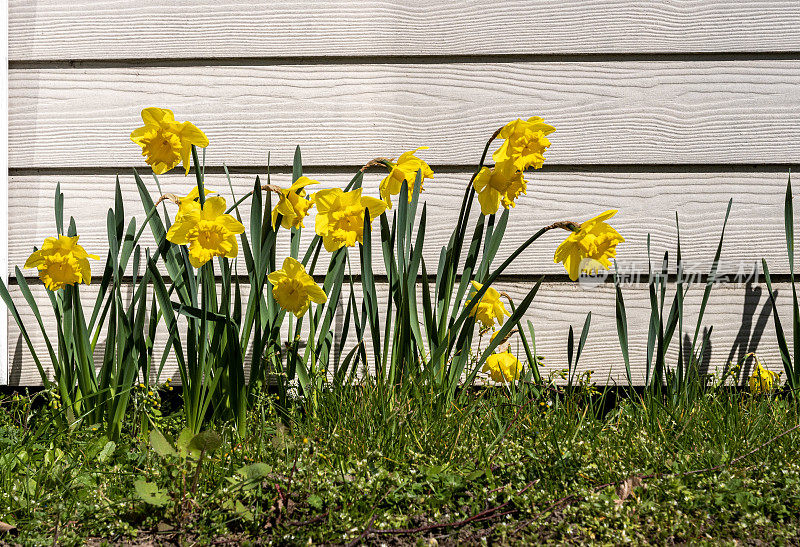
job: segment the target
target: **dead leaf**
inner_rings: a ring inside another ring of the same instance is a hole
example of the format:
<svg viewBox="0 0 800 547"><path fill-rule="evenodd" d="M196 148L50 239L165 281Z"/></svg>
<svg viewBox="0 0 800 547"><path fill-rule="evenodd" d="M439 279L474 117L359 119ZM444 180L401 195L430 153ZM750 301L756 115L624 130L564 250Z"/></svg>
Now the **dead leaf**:
<svg viewBox="0 0 800 547"><path fill-rule="evenodd" d="M17 533L17 529L16 527L1 521L0 522L0 534L15 534Z"/></svg>
<svg viewBox="0 0 800 547"><path fill-rule="evenodd" d="M619 499L615 500L615 506L620 507L624 504L625 500L631 496L635 488L642 486L642 482L641 478L637 476L633 476L626 479L617 486L616 493Z"/></svg>

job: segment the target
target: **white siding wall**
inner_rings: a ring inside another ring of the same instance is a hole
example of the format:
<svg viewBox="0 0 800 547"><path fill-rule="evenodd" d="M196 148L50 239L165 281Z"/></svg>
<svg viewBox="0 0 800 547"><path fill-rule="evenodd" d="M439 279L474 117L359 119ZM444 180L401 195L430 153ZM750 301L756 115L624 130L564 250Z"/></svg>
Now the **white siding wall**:
<svg viewBox="0 0 800 547"><path fill-rule="evenodd" d="M489 134L511 118L540 115L557 128L544 169L529 174L529 192L513 211L506 239L511 250L539 226L563 219L581 220L611 207L621 210L614 223L627 239L617 253L621 264L646 266L648 232L655 257L675 248L675 210L681 215L682 251L687 262L706 272L710 264L729 197L735 198L722 259L728 272L766 257L779 279L789 271L784 248L782 211L787 172L800 153L800 15L796 1L681 0L644 2L544 1L368 1L173 2L167 9L162 2L11 0L9 8L9 264L21 266L33 246L53 233L52 194L59 180L66 195L65 214L75 215L84 246L101 256L105 251L105 211L112 202L114 177L118 173L132 212L139 204L129 167L144 167L138 147L127 139L145 105L172 108L180 120L192 120L209 135L209 185L222 189L221 165L229 165L238 194L250 187L255 173L265 173L269 152L277 183L286 182L294 148L299 143L309 175L330 186L341 186L359 166L376 156L393 156L425 144L432 148L421 154L437 172L423 194L430 207L426 260L433 264L455 218L451 200L459 198ZM542 274L548 280L529 313L549 369L563 369L568 326L580 327L588 310L594 317L581 368L595 370L597 380L621 381L624 375L614 322L613 292L608 285L592 291L568 282L551 257L560 233L528 251L510 270L503 287L517 298ZM713 325L711 366L720 365L755 348L773 370L781 369L764 287L729 284L713 293L704 324ZM633 365L642 375L649 299L642 286L626 290ZM37 384L38 375L12 323L7 334L11 384ZM176 172L161 178L167 190L182 193L192 183ZM382 174L368 171L364 187L375 193ZM787 285L778 282L778 302L786 312ZM689 299L694 303L703 290L698 286Z"/></svg>

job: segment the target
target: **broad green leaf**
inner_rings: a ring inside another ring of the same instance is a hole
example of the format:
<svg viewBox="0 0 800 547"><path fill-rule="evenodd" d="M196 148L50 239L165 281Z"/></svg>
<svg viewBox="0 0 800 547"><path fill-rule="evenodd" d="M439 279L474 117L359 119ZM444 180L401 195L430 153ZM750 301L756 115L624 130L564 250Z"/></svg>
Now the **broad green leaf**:
<svg viewBox="0 0 800 547"><path fill-rule="evenodd" d="M140 499L151 505L158 506L163 506L169 503L169 498L167 494L159 489L155 483L148 482L138 478L134 483L135 490Z"/></svg>
<svg viewBox="0 0 800 547"><path fill-rule="evenodd" d="M177 456L177 452L170 441L165 436L162 432L157 429L152 429L149 436L150 443L155 452L162 457L173 456Z"/></svg>
<svg viewBox="0 0 800 547"><path fill-rule="evenodd" d="M223 441L221 435L215 431L211 430L206 430L194 436L189 443L188 448L208 452L212 452L216 450L221 446Z"/></svg>

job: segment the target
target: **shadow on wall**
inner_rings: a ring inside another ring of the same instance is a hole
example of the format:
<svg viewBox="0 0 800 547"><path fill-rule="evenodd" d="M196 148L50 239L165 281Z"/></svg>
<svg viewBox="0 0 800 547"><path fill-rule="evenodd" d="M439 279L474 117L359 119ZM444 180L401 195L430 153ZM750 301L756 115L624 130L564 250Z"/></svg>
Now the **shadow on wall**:
<svg viewBox="0 0 800 547"><path fill-rule="evenodd" d="M726 362L726 368L732 361L734 365L740 363L744 358L746 354L756 352L767 324L771 317L773 310L772 301L767 293L762 309L758 315L754 326L753 321L760 303L762 292L762 286L753 287L749 280L745 286L745 295L743 305L741 325ZM748 378L752 373L752 369L754 364L752 359L748 359L737 376L740 382ZM777 345L777 340L771 340L767 342ZM777 300L778 293L776 289L773 295Z"/></svg>

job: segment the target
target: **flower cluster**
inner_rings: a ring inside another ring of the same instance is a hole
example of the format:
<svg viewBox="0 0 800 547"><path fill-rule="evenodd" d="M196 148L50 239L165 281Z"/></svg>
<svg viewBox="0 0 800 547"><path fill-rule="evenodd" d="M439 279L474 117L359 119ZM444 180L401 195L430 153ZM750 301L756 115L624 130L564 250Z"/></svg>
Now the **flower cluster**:
<svg viewBox="0 0 800 547"><path fill-rule="evenodd" d="M495 164L494 168L482 167L473 180L473 186L477 193L482 213L485 215L496 214L501 204L507 209L515 206L515 200L527 190L527 182L524 178L524 171L530 167L540 169L544 160L543 151L552 144L546 136L555 131L555 128L547 124L539 117L532 117L527 120L517 119L504 126L498 133L498 137L506 141L493 153Z"/></svg>
<svg viewBox="0 0 800 547"><path fill-rule="evenodd" d="M411 185L410 202L417 172L421 170L423 178L433 178L433 170L414 154L425 147L401 154L396 163L387 160L383 163L391 170L380 184L381 199L363 196L360 188L347 192L337 189L326 189L307 196L306 187L320 183L307 177L299 177L288 189L279 189L279 200L271 214L273 228L296 229L303 228L305 219L312 207L317 206L316 230L328 252L362 243L366 213L372 221L391 207L390 196L399 194L404 181ZM227 205L224 198L218 196L200 200L199 190L195 188L187 196L178 199L179 211L167 234L167 240L175 244L187 246L190 263L197 269L215 257L235 258L238 253L237 235L244 232L244 226L230 214L225 213ZM142 147L143 156L156 174L167 172L182 162L188 174L192 146L207 147L208 140L204 133L189 122L177 123L171 110L158 108L147 108L142 111L144 126L132 132L131 140ZM282 269L268 274L276 300L281 307L300 317L306 312L311 302L324 303L327 299L325 293L306 272L302 264L292 258L287 258Z"/></svg>

